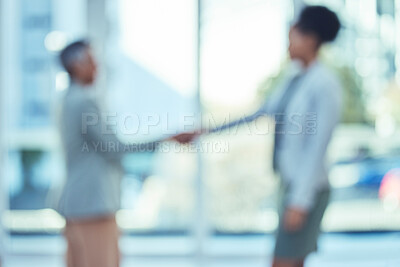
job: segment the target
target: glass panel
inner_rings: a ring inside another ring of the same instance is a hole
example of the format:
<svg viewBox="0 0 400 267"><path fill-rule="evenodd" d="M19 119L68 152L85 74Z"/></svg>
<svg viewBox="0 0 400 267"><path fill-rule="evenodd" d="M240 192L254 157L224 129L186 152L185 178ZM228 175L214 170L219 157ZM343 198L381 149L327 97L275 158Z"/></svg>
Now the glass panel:
<svg viewBox="0 0 400 267"><path fill-rule="evenodd" d="M110 4L113 16L111 20L116 29L110 36L107 54L109 65L109 105L111 110L116 112L119 122L124 121L125 129L118 129L121 139L129 142L136 141L153 140L189 129L195 121L196 101L196 63L197 5L196 1L178 0L169 1L155 0L146 1L134 0L121 0ZM127 174L122 181L122 208L118 217L120 225L125 229L136 232L178 232L187 231L192 223L194 202L193 179L197 171L197 159L195 153L181 151L186 148L173 143L160 148L160 153L127 155L123 161ZM189 128L184 128L185 121Z"/></svg>
<svg viewBox="0 0 400 267"><path fill-rule="evenodd" d="M211 0L203 2L203 11L201 37L201 95L205 111L203 124L212 126L240 118L256 110L262 101L261 93L264 83L270 83L266 78L275 77L279 72L282 61L286 58L288 23L291 7L290 2L269 0L259 1L238 0L234 1ZM213 228L218 232L229 233L260 232L269 232L275 229L277 222L274 202L277 189L276 181L271 168L273 134L268 134L273 128L271 121L265 119L251 124L206 137L207 142L214 143L214 151L205 154L204 178L207 185L210 220Z"/></svg>

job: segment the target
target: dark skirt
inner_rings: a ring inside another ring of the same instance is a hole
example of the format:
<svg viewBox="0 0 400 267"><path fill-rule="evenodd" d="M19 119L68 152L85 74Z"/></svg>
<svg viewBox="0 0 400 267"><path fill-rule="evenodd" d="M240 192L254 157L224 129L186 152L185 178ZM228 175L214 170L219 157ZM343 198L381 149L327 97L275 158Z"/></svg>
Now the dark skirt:
<svg viewBox="0 0 400 267"><path fill-rule="evenodd" d="M276 241L274 253L274 257L279 259L298 260L304 259L309 254L317 250L317 242L320 231L320 226L322 218L328 204L330 196L330 189L324 189L317 193L314 206L311 209L307 215L306 221L300 230L293 232L288 232L284 227L283 218L287 205L286 198L287 200L288 188L281 185L281 190L278 201L279 225L276 234Z"/></svg>

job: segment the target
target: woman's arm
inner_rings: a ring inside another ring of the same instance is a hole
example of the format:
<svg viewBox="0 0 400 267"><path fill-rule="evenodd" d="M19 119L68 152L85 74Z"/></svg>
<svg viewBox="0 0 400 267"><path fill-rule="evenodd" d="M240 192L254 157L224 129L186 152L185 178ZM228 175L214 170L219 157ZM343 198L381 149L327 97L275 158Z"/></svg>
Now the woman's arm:
<svg viewBox="0 0 400 267"><path fill-rule="evenodd" d="M219 132L251 122L262 116L270 115L273 113L271 109L271 105L272 101L266 101L257 111L250 115L239 119L229 123L218 126L214 128L212 128L206 131L208 133L215 133Z"/></svg>
<svg viewBox="0 0 400 267"><path fill-rule="evenodd" d="M80 108L80 120L82 127L82 134L85 141L90 143L88 147L93 147L94 149L99 148L97 152L103 154L107 158L117 160L121 158L126 153L149 152L156 150L159 144L165 140L159 140L147 143L124 143L119 140L115 132L109 129L106 121L101 115L101 113L96 103L90 99L81 103Z"/></svg>

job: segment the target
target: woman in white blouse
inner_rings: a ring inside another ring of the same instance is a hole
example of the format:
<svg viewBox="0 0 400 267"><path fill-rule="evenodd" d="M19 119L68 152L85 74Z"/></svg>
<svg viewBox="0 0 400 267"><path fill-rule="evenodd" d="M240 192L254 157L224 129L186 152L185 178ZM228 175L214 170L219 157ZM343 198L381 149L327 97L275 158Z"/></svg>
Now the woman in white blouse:
<svg viewBox="0 0 400 267"><path fill-rule="evenodd" d="M336 37L340 28L340 23L336 14L325 7L319 6L308 6L301 13L298 20L292 27L289 34L289 52L292 62L299 67L287 76L280 90L276 90L266 101L256 113L248 117L211 130L211 132L220 131L255 119L262 115L274 116L276 122L273 164L275 170L281 178L281 191L279 203L279 225L277 233L273 264L274 267L303 267L306 256L317 249L317 241L319 234L321 221L328 203L330 190L327 167L325 161L326 152L334 129L340 119L341 111L341 88L335 75L318 61L319 50L323 44L333 41Z"/></svg>

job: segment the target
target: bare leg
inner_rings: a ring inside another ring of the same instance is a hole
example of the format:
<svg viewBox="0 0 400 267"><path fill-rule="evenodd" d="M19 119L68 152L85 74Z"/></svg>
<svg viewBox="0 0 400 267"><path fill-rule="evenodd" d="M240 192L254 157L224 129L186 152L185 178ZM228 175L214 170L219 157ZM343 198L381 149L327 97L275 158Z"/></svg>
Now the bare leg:
<svg viewBox="0 0 400 267"><path fill-rule="evenodd" d="M280 259L274 258L273 261L272 267L303 267L304 265L304 259L302 260L296 260L284 259Z"/></svg>
<svg viewBox="0 0 400 267"><path fill-rule="evenodd" d="M87 252L86 256L88 260L88 267L119 267L120 256L119 252L118 243L119 236L118 229L115 218L108 218L85 223L80 225L81 229L81 234L84 238L84 244L86 253Z"/></svg>
<svg viewBox="0 0 400 267"><path fill-rule="evenodd" d="M74 223L67 223L67 225L65 231L65 235L67 243L66 262L67 267L87 267L87 264L85 256L86 252L84 250L82 238L77 230L78 230Z"/></svg>
<svg viewBox="0 0 400 267"><path fill-rule="evenodd" d="M304 267L304 259L300 260L297 262L297 263L296 267Z"/></svg>

